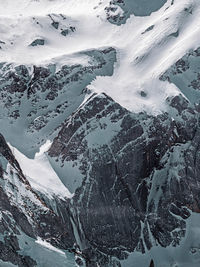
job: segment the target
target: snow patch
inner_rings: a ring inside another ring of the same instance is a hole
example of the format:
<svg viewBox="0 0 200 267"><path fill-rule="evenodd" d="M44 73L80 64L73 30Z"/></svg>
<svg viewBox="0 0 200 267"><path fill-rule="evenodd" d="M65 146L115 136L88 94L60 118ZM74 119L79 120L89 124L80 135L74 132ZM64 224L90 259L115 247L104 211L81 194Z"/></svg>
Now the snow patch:
<svg viewBox="0 0 200 267"><path fill-rule="evenodd" d="M45 153L49 148L51 145L51 143L48 139L45 144L40 147L40 151L35 155L34 159L30 159L24 155L17 149L9 144L10 147L15 157L19 163L22 170L28 180L33 188L38 191L44 193L46 196L51 198L53 195L57 195L61 198L70 198L73 196L69 191L62 183L49 162L47 157Z"/></svg>
<svg viewBox="0 0 200 267"><path fill-rule="evenodd" d="M61 250L53 246L49 243L47 241L43 240L42 240L39 236L35 242L41 245L42 246L43 246L48 249L56 252L60 254L65 255L65 253Z"/></svg>

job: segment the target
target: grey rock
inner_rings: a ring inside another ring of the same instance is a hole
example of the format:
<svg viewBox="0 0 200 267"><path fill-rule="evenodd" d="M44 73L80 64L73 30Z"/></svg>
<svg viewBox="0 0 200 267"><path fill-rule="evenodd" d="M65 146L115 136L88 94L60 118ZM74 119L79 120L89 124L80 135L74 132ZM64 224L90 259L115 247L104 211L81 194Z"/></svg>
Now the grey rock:
<svg viewBox="0 0 200 267"><path fill-rule="evenodd" d="M45 40L43 39L37 39L33 41L30 45L31 46L39 46L37 45L42 46L45 44Z"/></svg>
<svg viewBox="0 0 200 267"><path fill-rule="evenodd" d="M154 26L155 25L153 25L149 26L144 32L141 33L144 34L145 34L145 33L150 31L153 30Z"/></svg>
<svg viewBox="0 0 200 267"><path fill-rule="evenodd" d="M106 94L92 94L82 103L87 91L86 86L98 75L104 74L103 69L111 76L116 55L114 48L107 48L100 51L92 50L83 53L92 58L95 63L86 67L81 65L64 66L56 73L55 66L43 67L35 66L31 76L26 66L17 66L14 71L7 65L1 64L2 75L0 81L2 102L9 113L8 119L15 119L16 126L22 113L20 107L24 97L31 106L28 114L31 139L52 123L54 118L62 114L62 119L58 122L54 140L48 152L48 158L64 184L73 183L74 195L72 199L61 200L56 197L52 200L40 192L36 192L32 189L4 138L0 134L0 206L1 216L0 233L5 235L0 242L0 259L22 266L34 266L35 261L20 254L18 236L22 232L33 239L39 236L56 247L68 250L75 255L78 265L114 267L120 266L120 260L126 259L130 253L139 252L143 253L155 246L167 247L171 246L178 247L186 234L186 220L190 217L192 212L200 213L199 187L200 159L200 129L198 97L194 100L188 90L198 92L198 76L194 62L198 62L200 53L199 49L190 52L172 66L160 79L173 82L182 89L183 94L166 98L167 112L155 116L144 113L133 113L122 107ZM73 107L69 99L59 98L59 93L73 92L72 88L76 89L73 100L81 96ZM77 173L74 177L67 172L67 166L73 166ZM189 78L187 88L182 86L185 75ZM49 103L53 104L57 102L51 111ZM190 86L195 79L197 85ZM39 107L42 98L43 108ZM152 259L150 266L155 264ZM24 189L22 195L20 188ZM55 126L50 130L55 131Z"/></svg>
<svg viewBox="0 0 200 267"><path fill-rule="evenodd" d="M199 104L200 96L200 84L199 80L200 80L199 64L200 58L199 59L200 53L200 48L195 49L197 50L192 50L187 53L174 64L162 75L161 74L160 80L166 81L165 80L175 84L191 103L195 104Z"/></svg>
<svg viewBox="0 0 200 267"><path fill-rule="evenodd" d="M63 36L67 36L69 34L69 30L67 29L63 30L62 29L61 33Z"/></svg>
<svg viewBox="0 0 200 267"><path fill-rule="evenodd" d="M151 240L152 236L156 244L165 247L170 245L177 246L185 235L186 225L185 221L195 209L198 213L199 203L195 196L199 195L198 176L194 173L199 173L198 161L195 155L198 145L199 131L198 112L181 95L168 100L169 106L177 112L178 120L172 120L170 114L166 113L153 117L144 113L134 114L123 108L109 97L104 94L100 96L94 95L74 114L64 123L63 127L54 141L49 151L49 158L59 158L64 166L68 162L72 162L79 167L80 172L84 178L80 187L76 189L72 204L73 218L79 230L80 238L87 248L83 250L83 254L93 262L98 262L107 266L111 266L111 262L105 255L116 257L121 260L128 256L127 252L140 251L145 253L144 244L149 250L153 245ZM91 143L90 135L97 138L99 131L109 134L116 123L119 127L111 138L106 138L99 145ZM170 174L171 168L177 168L175 174ZM63 177L63 183L67 183L68 176ZM188 149L187 142L192 144ZM175 158L178 153L179 157Z"/></svg>
<svg viewBox="0 0 200 267"><path fill-rule="evenodd" d="M55 212L44 201L31 187L15 158L2 135L0 135L0 216L1 214L0 234L4 237L4 241L0 241L0 259L6 262L10 262L19 266L26 266L28 267L37 266L37 262L28 256L24 256L19 245L19 237L22 233L27 236L36 239L38 236L55 246L64 249L71 248L75 240L72 234L72 230L68 212L66 208L65 217L65 221L59 212L59 209ZM61 201L58 206L61 210Z"/></svg>
<svg viewBox="0 0 200 267"><path fill-rule="evenodd" d="M114 62L116 61L116 51L112 48L105 48L101 50L94 50L82 52L76 56L84 55L88 56L91 60L89 65L85 66L79 64L65 65L56 70L56 64L52 64L45 67L33 66L32 70L28 67L24 65L14 66L11 64L2 63L0 70L0 99L2 104L0 110L2 116L0 119L3 125L2 130L2 134L6 135L7 140L11 142L25 154L32 157L40 145L45 142L47 136L55 134L56 130L69 115L81 104L88 92L87 85L98 75L112 75ZM18 141L23 137L25 141L22 146ZM19 126L25 121L27 122L25 128ZM54 137L47 137L51 139Z"/></svg>
<svg viewBox="0 0 200 267"><path fill-rule="evenodd" d="M58 29L59 25L59 22L54 21L50 24L56 29Z"/></svg>

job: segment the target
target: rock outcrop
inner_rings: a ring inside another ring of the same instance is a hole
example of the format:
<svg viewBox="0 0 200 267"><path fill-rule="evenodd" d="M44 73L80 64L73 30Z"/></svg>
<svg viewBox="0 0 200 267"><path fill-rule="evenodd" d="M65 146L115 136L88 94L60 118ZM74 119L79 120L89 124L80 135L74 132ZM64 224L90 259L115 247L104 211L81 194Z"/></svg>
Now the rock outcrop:
<svg viewBox="0 0 200 267"><path fill-rule="evenodd" d="M90 62L86 66L80 64L64 65L57 70L56 65L36 66L31 70L25 65L15 66L3 63L0 68L1 130L7 141L11 141L25 154L33 156L38 149L49 138L53 141L47 155L50 163L65 186L75 195L70 199L61 199L57 196L51 200L41 192L37 192L32 188L4 138L0 134L0 260L20 266L40 266L36 259L27 254L21 245L22 239L29 238L35 241L39 238L56 248L75 256L77 265L113 267L120 266L122 261L128 258L130 253L144 253L156 247L178 247L186 235L186 224L192 213L200 213L199 186L200 161L199 94L199 74L197 68L199 49L191 52L181 59L160 77L161 80L172 82L181 88L182 94L166 98L168 110L158 115L149 115L145 112L134 113L124 108L107 95L88 92L87 85L98 75L113 75L113 65L116 60L116 52L114 48L105 48L100 50L84 51L83 55L90 58ZM153 258L149 266L155 265ZM142 96L146 97L145 92L141 91ZM187 76L189 81L185 83Z"/></svg>
<svg viewBox="0 0 200 267"><path fill-rule="evenodd" d="M145 113L134 114L123 108L109 97L104 95L93 95L64 123L63 127L54 141L48 153L55 170L59 173L61 169L73 166L74 174L69 176L67 172L60 176L64 184L74 190L75 194L71 202L74 219L79 235L79 245L86 257L94 262L98 262L104 266L111 266L111 262L102 255L108 255L122 260L128 256L127 252L139 251L143 253L156 245L166 247L170 245L177 246L185 235L186 225L185 221L190 215L191 211L198 211L200 206L198 198L199 190L198 186L199 160L199 124L198 111L193 108L185 98L180 95L167 100L170 112L156 116L150 116ZM77 181L82 176L82 180Z"/></svg>
<svg viewBox="0 0 200 267"><path fill-rule="evenodd" d="M55 136L56 128L60 126L63 121L74 111L75 111L82 102L87 94L87 85L98 75L112 75L113 71L113 65L116 60L116 53L114 48L107 48L100 50L92 50L79 53L79 56L87 57L90 62L84 65L78 64L63 65L57 70L56 64L52 64L45 66L27 66L23 65L15 66L11 64L2 63L0 67L0 97L1 105L0 109L1 115L1 131L12 144L20 149L26 155L33 157L38 148L44 143L47 138L51 139ZM22 136L25 141L21 143Z"/></svg>
<svg viewBox="0 0 200 267"><path fill-rule="evenodd" d="M18 266L37 266L37 262L29 256L25 255L23 249L20 245L20 241L23 236L26 236L33 239L37 239L39 237L58 247L65 249L71 248L74 242L71 225L69 220L69 216L64 216L66 221L68 217L68 223L64 224L62 218L51 209L47 205L31 187L28 181L24 175L19 165L2 135L0 135L0 222L1 220L0 229L0 259L6 262L10 262Z"/></svg>

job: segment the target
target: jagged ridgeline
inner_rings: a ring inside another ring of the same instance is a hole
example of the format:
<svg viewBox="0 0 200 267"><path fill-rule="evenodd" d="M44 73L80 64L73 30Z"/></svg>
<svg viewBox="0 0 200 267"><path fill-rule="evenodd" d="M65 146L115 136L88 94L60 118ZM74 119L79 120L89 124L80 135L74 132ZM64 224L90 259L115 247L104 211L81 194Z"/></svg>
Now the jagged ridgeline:
<svg viewBox="0 0 200 267"><path fill-rule="evenodd" d="M194 26L199 19L200 5L197 0L170 1L164 0L147 1L143 0L96 0L92 1L70 0L0 1L0 30L1 34L0 49L0 228L0 267L65 267L173 267L200 267L200 214L200 123L199 119L200 105L200 47L199 30Z"/></svg>

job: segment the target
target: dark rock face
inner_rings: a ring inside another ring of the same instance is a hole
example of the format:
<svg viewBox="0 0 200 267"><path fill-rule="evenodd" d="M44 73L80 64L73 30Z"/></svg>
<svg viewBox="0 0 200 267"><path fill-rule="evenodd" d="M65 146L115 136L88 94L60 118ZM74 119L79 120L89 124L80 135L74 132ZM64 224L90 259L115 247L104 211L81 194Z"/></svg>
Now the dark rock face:
<svg viewBox="0 0 200 267"><path fill-rule="evenodd" d="M98 75L111 75L113 71L113 65L116 59L115 49L111 48L104 48L106 49L82 52L80 54L91 58L91 62L87 66L77 65L64 66L58 71L56 71L56 66L40 67L34 66L32 71L27 67L23 65L13 67L8 64L1 63L0 94L2 111L1 116L1 129L4 135L11 141L19 141L17 147L19 148L21 142L21 149L26 149L35 150L31 145L38 145L40 141L45 142L46 137L53 130L61 124L64 119L79 106L87 92L86 86L90 82ZM22 256L18 236L25 235L34 239L39 236L53 245L62 249L71 249L75 241L70 215L69 200L64 201L59 199L55 199L54 203L41 194L36 193L31 187L14 156L8 146L3 136L0 136L0 198L1 224L0 235L3 235L3 239L0 244L1 248L0 257L3 261L9 261L20 266L34 266L37 264L34 260L27 256ZM16 244L14 248L8 241L12 234ZM20 141L24 138L24 142ZM47 132L44 131L48 128Z"/></svg>
<svg viewBox="0 0 200 267"><path fill-rule="evenodd" d="M55 139L49 151L49 157L59 158L63 165L73 161L74 166L79 166L79 171L84 177L81 187L77 188L72 203L74 221L79 222L77 226L80 234L80 246L87 257L93 262L98 261L105 266L111 266L111 262L107 263L105 257L100 257L97 252L91 255L91 251L96 251L122 259L127 257L127 253L135 250L143 252L156 244L166 247L170 245L177 246L185 234L185 219L190 216L190 210L198 210L200 202L195 199L199 193L198 183L199 163L199 129L198 112L190 106L189 102L180 96L168 100L171 112L176 115L174 120L168 113L153 117L144 113L134 114L123 108L106 95L97 96L93 95L82 107L65 122L63 128ZM65 179L72 179L66 174Z"/></svg>
<svg viewBox="0 0 200 267"><path fill-rule="evenodd" d="M4 138L0 136L0 259L22 266L34 266L38 263L29 257L20 253L20 235L25 235L34 239L38 236L59 248L66 249L75 254L77 265L91 267L98 266L113 267L120 266L120 260L126 259L130 252L144 252L158 245L162 247L178 246L186 233L186 220L193 212L200 213L199 184L200 162L199 93L198 86L188 86L199 82L196 66L199 56L199 48L176 62L160 79L173 82L182 89L189 101L183 95L167 98L168 112L153 117L143 112L135 114L125 109L105 94L93 94L82 104L83 98L86 94L85 86L97 75L112 74L116 51L112 47L98 51L88 51L83 53L92 59L94 64L87 66L78 65L64 66L57 72L54 65L47 68L34 66L31 76L27 67L19 66L12 70L9 65L2 64L1 69L3 74L0 80L0 94L3 106L2 113L9 122L27 132L34 145L41 140L45 141L47 134L44 130L53 131L57 128L53 142L48 152L49 160L62 181L74 194L73 198L64 200L57 198L51 200L43 194L32 189ZM1 118L3 134L9 133L9 128L5 120ZM187 87L181 87L186 76L190 78ZM197 92L195 101L189 90ZM24 118L28 118L26 126L20 124ZM147 264L154 267L153 260Z"/></svg>
<svg viewBox="0 0 200 267"><path fill-rule="evenodd" d="M28 267L37 266L37 264L34 260L27 256L24 256L24 257L19 254L18 253L19 249L18 242L16 236L10 235L12 236L6 237L5 238L5 243L0 241L0 257L2 261L7 262L11 262L16 265L20 267Z"/></svg>
<svg viewBox="0 0 200 267"><path fill-rule="evenodd" d="M30 45L30 46L34 46L43 45L45 44L45 40L43 39L37 39L33 41Z"/></svg>
<svg viewBox="0 0 200 267"><path fill-rule="evenodd" d="M51 26L56 30L60 32L63 36L67 36L67 35L71 34L76 31L76 27L75 26L71 26L71 19L67 18L65 15L61 14L49 14L48 17L50 18L51 22Z"/></svg>
<svg viewBox="0 0 200 267"><path fill-rule="evenodd" d="M152 25L150 26L143 32L140 34L144 34L152 30L153 30L154 26L155 25Z"/></svg>
<svg viewBox="0 0 200 267"><path fill-rule="evenodd" d="M166 80L170 82L170 83L174 83L181 91L192 103L196 103L197 104L199 103L200 95L200 74L198 66L199 66L200 58L200 48L197 49L189 52L180 59L165 72L160 78L160 79L164 81Z"/></svg>
<svg viewBox="0 0 200 267"><path fill-rule="evenodd" d="M63 121L81 104L85 96L88 92L86 86L98 75L112 75L113 71L113 65L116 59L116 54L115 49L111 48L81 52L78 56L86 56L92 60L86 66L78 64L70 65L63 65L58 71L55 64L44 67L33 66L32 70L28 67L23 65L17 66L10 64L2 63L0 67L1 76L0 77L0 100L2 104L0 108L1 115L2 132L11 143L29 156L33 156L39 147L47 138L51 139L55 129L60 126ZM26 141L21 145L16 141L22 138Z"/></svg>
<svg viewBox="0 0 200 267"><path fill-rule="evenodd" d="M25 266L29 267L33 266L37 266L37 262L29 257L22 254L18 238L23 234L34 239L39 236L56 246L65 249L71 248L74 242L71 225L69 219L69 216L65 216L65 222L68 221L65 226L61 217L51 210L31 187L29 183L24 176L17 161L16 160L2 135L0 135L0 234L1 238L0 245L0 259L6 262L10 262L19 266Z"/></svg>
<svg viewBox="0 0 200 267"><path fill-rule="evenodd" d="M61 29L61 34L64 36L66 36L70 34L71 33L75 32L76 30L77 29L73 26L71 26L65 29Z"/></svg>

